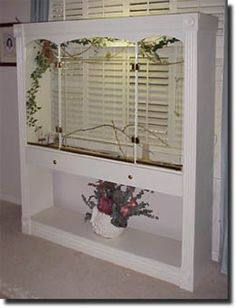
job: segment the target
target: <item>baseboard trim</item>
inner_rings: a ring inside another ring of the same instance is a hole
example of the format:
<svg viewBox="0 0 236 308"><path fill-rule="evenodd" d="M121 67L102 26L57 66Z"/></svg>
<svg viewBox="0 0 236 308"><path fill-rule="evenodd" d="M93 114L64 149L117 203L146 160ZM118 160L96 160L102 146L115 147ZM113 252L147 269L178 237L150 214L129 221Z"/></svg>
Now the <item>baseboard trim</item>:
<svg viewBox="0 0 236 308"><path fill-rule="evenodd" d="M19 197L14 196L2 193L1 191L0 193L0 200L6 201L10 203L13 203L17 205L21 205L21 198Z"/></svg>
<svg viewBox="0 0 236 308"><path fill-rule="evenodd" d="M219 252L217 251L212 251L212 260L216 262L219 262Z"/></svg>

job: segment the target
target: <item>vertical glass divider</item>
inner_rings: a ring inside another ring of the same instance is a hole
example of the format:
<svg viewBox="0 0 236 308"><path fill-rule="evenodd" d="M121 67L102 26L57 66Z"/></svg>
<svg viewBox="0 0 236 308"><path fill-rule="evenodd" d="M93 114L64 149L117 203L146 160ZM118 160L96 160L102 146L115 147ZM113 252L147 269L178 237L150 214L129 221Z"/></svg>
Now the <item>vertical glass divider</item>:
<svg viewBox="0 0 236 308"><path fill-rule="evenodd" d="M134 94L135 104L134 121L135 126L134 129L134 134L135 140L138 136L138 68L137 70L138 64L138 42L135 42L135 61L134 65L135 69L134 71L135 75L135 96ZM135 142L134 145L134 162L136 165L137 159L137 143Z"/></svg>
<svg viewBox="0 0 236 308"><path fill-rule="evenodd" d="M61 64L60 66L61 60L61 47L59 43L58 48L58 64L60 65L57 65L58 73L58 117L59 135L59 149L61 149L62 145L62 134L61 130L62 124L62 98L61 87L62 89L61 82Z"/></svg>

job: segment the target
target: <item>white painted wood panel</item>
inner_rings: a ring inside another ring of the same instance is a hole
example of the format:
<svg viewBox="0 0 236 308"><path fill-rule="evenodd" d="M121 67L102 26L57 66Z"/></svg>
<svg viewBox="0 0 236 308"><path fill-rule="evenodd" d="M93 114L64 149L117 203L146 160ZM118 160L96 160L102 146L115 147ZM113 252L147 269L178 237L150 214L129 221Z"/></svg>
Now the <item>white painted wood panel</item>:
<svg viewBox="0 0 236 308"><path fill-rule="evenodd" d="M155 235L130 228L129 227L125 229L121 236L115 239L106 239L99 236L94 233L89 222L84 222L84 215L72 210L69 210L56 207L51 207L37 214L32 217L32 220L64 231L91 241L90 245L95 242L109 248L112 248L125 251L132 254L139 255L143 257L148 258L174 266L179 267L181 264L181 242L179 241Z"/></svg>
<svg viewBox="0 0 236 308"><path fill-rule="evenodd" d="M88 254L140 272L150 276L165 280L172 283L179 285L180 277L181 247L181 242L174 240L130 229L125 230L121 237L115 240L102 238L96 235L88 224L83 221L83 216L75 212L53 207L32 217L31 224L31 230L32 234L57 243L66 247L81 251Z"/></svg>
<svg viewBox="0 0 236 308"><path fill-rule="evenodd" d="M15 27L15 37L22 35L20 31L24 31L25 43L38 39L47 39L56 43L61 43L65 41L70 41L79 37L113 37L117 38L121 37L126 40L135 41L141 40L145 37L150 37L163 34L177 38L183 41L185 40L184 33L188 27L188 30L208 30L213 29L216 23L214 17L201 14L191 13L193 14L187 14L165 15L158 16L158 22L156 16L142 16L134 18L124 18L126 17L111 19L83 20L79 20L80 26L78 29L78 21L67 21L67 26L65 27L62 22L44 23L37 24L35 23L24 24L24 29L21 29L21 25Z"/></svg>
<svg viewBox="0 0 236 308"><path fill-rule="evenodd" d="M168 170L168 169L138 165L106 159L92 157L84 155L71 153L49 149L40 148L36 146L26 146L26 162L29 164L33 164L40 165L53 170L57 170L67 172L73 174L95 178L137 187L144 188L172 195L182 196L182 173L177 171Z"/></svg>

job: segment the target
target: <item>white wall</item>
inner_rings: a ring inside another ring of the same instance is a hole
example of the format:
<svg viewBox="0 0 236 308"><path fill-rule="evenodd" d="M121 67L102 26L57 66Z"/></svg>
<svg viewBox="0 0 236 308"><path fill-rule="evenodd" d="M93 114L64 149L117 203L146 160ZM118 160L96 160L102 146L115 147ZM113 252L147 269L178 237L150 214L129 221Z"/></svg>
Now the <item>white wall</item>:
<svg viewBox="0 0 236 308"><path fill-rule="evenodd" d="M2 100L3 86L2 88L3 81L2 83L3 77L3 76L0 68L0 197L1 199L2 185L2 150L3 146L2 139L2 111L1 113ZM1 17L1 9L0 11L0 19Z"/></svg>
<svg viewBox="0 0 236 308"><path fill-rule="evenodd" d="M0 67L0 142L0 198L9 201L20 204L21 200L20 183L19 144L18 131L18 121L17 98L17 88L16 67ZM28 22L30 18L30 0L0 0L0 23L15 22L15 16L22 22Z"/></svg>
<svg viewBox="0 0 236 308"><path fill-rule="evenodd" d="M1 117L1 189L2 199L17 203L20 203L20 182L19 159L18 124L17 99L17 92L16 67L1 67L0 72L2 80L1 85L1 99L0 103Z"/></svg>
<svg viewBox="0 0 236 308"><path fill-rule="evenodd" d="M30 19L30 0L0 0L0 16L1 20L0 21L1 23L14 22L16 21L16 17L22 22L28 22Z"/></svg>

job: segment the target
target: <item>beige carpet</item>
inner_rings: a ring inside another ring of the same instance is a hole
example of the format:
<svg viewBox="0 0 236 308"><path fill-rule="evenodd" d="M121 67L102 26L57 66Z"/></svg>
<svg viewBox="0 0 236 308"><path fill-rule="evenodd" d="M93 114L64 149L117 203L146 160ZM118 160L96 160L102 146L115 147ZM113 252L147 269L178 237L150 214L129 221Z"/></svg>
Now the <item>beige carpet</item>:
<svg viewBox="0 0 236 308"><path fill-rule="evenodd" d="M135 272L66 248L36 237L24 235L20 232L20 206L14 205L6 202L0 201L0 224L1 228L0 251L0 293L11 299L114 299L130 299L134 300L145 299L176 299L189 300L199 299L226 300L228 295L227 288L227 276L219 273L218 264L213 262L209 276L194 293L187 292L173 285Z"/></svg>

